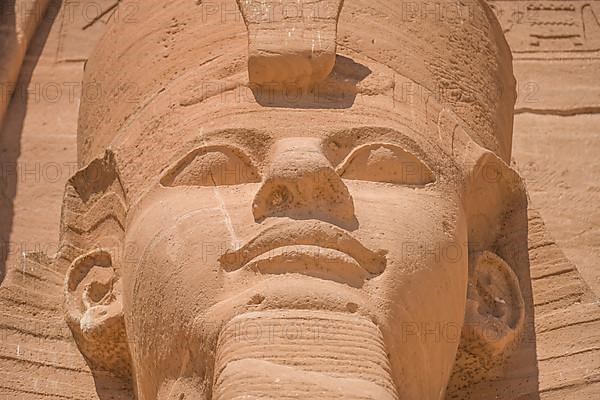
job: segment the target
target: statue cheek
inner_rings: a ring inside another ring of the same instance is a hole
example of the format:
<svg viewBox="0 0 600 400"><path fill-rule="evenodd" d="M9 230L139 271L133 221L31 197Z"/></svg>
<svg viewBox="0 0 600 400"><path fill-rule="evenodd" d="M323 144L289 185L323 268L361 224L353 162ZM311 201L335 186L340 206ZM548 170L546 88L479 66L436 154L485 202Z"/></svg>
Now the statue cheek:
<svg viewBox="0 0 600 400"><path fill-rule="evenodd" d="M141 249L138 263L126 273L125 282L128 303L133 311L147 309L147 302L150 301L156 305L155 309L168 313L180 307L179 316L183 318L182 311L194 309L190 306L184 307L180 304L205 304L206 299L213 298L205 292L217 293L222 286L218 266L218 257L224 252L224 248L230 242L221 240L226 236L226 227L200 223L206 214L189 214L187 218L163 222L170 227L159 231L151 235L145 235L143 239L129 236L129 240L136 243L136 247ZM166 300L177 298L180 306L173 306L174 303Z"/></svg>

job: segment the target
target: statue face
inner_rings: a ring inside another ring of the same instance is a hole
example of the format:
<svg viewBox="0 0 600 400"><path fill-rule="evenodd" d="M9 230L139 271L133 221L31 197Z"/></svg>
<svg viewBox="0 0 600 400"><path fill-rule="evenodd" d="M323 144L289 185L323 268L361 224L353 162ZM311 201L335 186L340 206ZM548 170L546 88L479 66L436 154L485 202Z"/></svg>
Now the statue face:
<svg viewBox="0 0 600 400"><path fill-rule="evenodd" d="M401 10L392 0L376 7L357 1L341 14L343 1L310 1L328 8L326 16L296 19L285 12L258 21L252 2L237 2L249 36L244 37L242 22L200 17L198 9L170 7L148 15L148 38L166 26L178 26L160 53L149 44L115 51L113 41L99 55L87 78L105 80L120 76L138 82L143 101L125 107L113 106L109 98L98 104L83 102L80 121L79 162L92 162L69 181L63 216L63 241L84 253L73 259L68 272L66 295L67 322L91 366L132 380L139 400L186 399L287 398L291 395L309 399L441 399L448 387L463 388L485 379L477 373L480 354L490 367L513 342L523 323L523 303L514 268L501 258L509 242L498 243L505 221L523 192L508 166L514 95L508 46L497 41L502 32L491 22L482 29L461 20L459 29L447 23L393 24ZM109 254L103 243L115 237L137 251L135 263L124 263ZM492 343L482 333L482 324L497 323L500 339ZM485 98L483 91L507 83L498 101ZM491 183L480 172L493 163L501 178ZM439 86L461 96L448 100L435 95ZM99 166L101 180L86 181L86 170ZM152 73L142 75L130 67L145 60ZM275 4L280 10L299 3L288 0ZM472 322L479 326L465 340L465 329ZM234 0L228 0L222 10L235 10ZM274 84L276 93L256 93ZM105 350L117 338L116 351ZM456 359L460 374L451 374ZM105 158L92 159L103 149ZM247 53L247 71L242 60Z"/></svg>
<svg viewBox="0 0 600 400"><path fill-rule="evenodd" d="M182 377L196 376L198 381L189 385L200 388L212 379L216 344L224 323L250 312L299 310L343 314L370 321L380 332L389 358L391 376L403 398L436 398L444 389L454 361L464 317L468 270L467 239L463 210L459 199L458 168L441 168L449 157L426 137L407 128L371 128L382 116L345 119L340 111L272 110L254 114L247 129L231 129L228 122L210 121L200 136L181 141L181 149L174 149L170 165L160 173L160 181L129 210L125 241L142 252L138 264L122 268L124 312L140 398L151 398ZM343 343L339 326L331 325L310 340L325 351ZM253 343L270 328L259 323L250 330L241 329L237 341ZM271 333L276 336L284 333L276 328ZM421 379L426 370L430 380Z"/></svg>

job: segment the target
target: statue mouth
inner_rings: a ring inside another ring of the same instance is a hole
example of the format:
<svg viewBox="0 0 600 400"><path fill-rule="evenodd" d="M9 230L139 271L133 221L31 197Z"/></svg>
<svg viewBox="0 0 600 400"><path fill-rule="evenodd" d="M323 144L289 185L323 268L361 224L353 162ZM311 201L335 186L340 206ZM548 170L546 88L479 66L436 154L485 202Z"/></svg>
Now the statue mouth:
<svg viewBox="0 0 600 400"><path fill-rule="evenodd" d="M348 284L352 286L360 286L364 280L382 273L386 265L386 250L373 251L367 248L345 230L321 221L303 221L279 223L267 228L238 249L228 251L219 258L220 265L226 272L232 272L243 268L269 274L298 273Z"/></svg>

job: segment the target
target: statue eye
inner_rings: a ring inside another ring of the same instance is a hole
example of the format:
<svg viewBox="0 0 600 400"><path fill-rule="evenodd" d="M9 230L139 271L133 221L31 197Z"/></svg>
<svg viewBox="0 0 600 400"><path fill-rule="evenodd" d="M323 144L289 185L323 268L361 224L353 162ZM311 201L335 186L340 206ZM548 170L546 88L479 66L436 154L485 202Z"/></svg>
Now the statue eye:
<svg viewBox="0 0 600 400"><path fill-rule="evenodd" d="M380 182L398 184L417 186L423 186L427 184L435 182L435 177L430 168L417 158L403 149L395 145L387 144L368 144L357 148L345 159L337 169L338 174L345 179Z"/></svg>
<svg viewBox="0 0 600 400"><path fill-rule="evenodd" d="M226 146L209 146L194 150L176 163L174 167L170 168L161 179L161 184L168 187L181 186L204 186L233 185L260 182L260 177L257 170L248 156L238 149Z"/></svg>

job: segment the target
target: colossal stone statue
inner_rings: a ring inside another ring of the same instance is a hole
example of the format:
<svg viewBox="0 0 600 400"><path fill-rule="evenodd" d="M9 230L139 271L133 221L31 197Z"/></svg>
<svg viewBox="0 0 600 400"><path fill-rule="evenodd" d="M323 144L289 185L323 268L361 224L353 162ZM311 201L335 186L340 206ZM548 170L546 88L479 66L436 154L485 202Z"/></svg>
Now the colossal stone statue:
<svg viewBox="0 0 600 400"><path fill-rule="evenodd" d="M533 325L526 193L518 175L511 167L512 114L515 98L510 52L497 21L482 0L465 7L452 1L440 1L435 15L408 18L403 4L393 0L234 2L146 1L140 9L142 24L113 23L86 66L86 84L121 88L115 96L84 97L80 112L78 142L79 171L66 185L61 226L61 250L54 261L57 271L66 271L64 302L67 323L100 388L107 379L122 379L138 400L277 398L335 399L419 399L474 398L475 387L504 379L512 360L535 365L535 351L521 345ZM138 102L121 102L115 97L128 96L134 82ZM509 399L522 388L495 393Z"/></svg>
<svg viewBox="0 0 600 400"><path fill-rule="evenodd" d="M435 399L443 397L450 380L464 323L462 350L467 370L458 371L452 382L454 389L481 379L511 347L523 326L525 310L516 269L522 265L503 258L514 242L499 243L507 216L525 205L521 183L509 167L514 89L510 53L498 25L485 3L475 3L470 20L454 15L423 23L405 22L398 2L339 1L246 3L201 3L195 16L183 10L190 5L153 3L146 24L171 27L161 44L135 38L139 27L114 25L87 65L87 82L136 82L141 93L153 94L132 107L114 107L110 98L84 102L80 111L79 160L84 169L73 178L65 196L62 242L82 251L69 267L65 294L68 324L89 364L133 380L138 399L204 398ZM115 259L104 248L107 240L133 245L141 254L133 263ZM450 99L437 97L441 88L454 92ZM419 330L439 330L429 338ZM495 327L494 339L484 330Z"/></svg>

